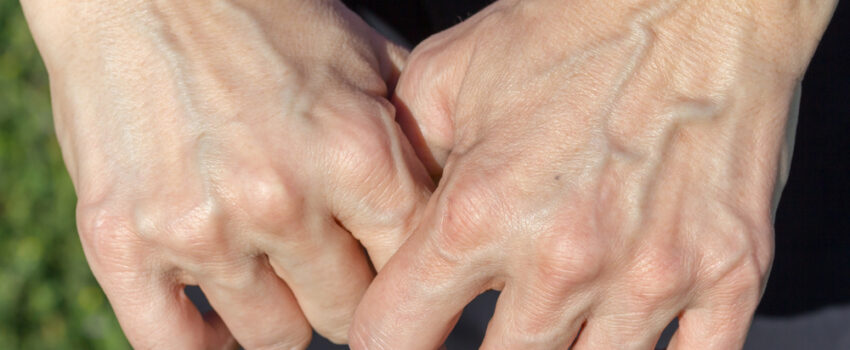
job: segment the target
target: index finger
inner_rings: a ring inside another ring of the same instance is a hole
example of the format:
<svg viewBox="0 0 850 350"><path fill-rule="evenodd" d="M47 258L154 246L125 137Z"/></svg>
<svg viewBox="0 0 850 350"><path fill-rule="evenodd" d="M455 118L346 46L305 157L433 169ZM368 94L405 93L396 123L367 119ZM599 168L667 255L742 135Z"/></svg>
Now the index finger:
<svg viewBox="0 0 850 350"><path fill-rule="evenodd" d="M92 271L105 293L129 342L137 349L232 349L238 345L220 318L213 311L204 318L184 292L184 285L172 274L165 273L163 269L153 269L151 265L138 263L150 260L151 254L145 246L118 242L117 237L133 237L134 233L124 226L109 220L87 220L81 217L78 221L84 251Z"/></svg>
<svg viewBox="0 0 850 350"><path fill-rule="evenodd" d="M389 260L371 284L358 307L350 330L349 341L352 349L435 349L443 342L458 319L464 307L488 288L491 278L489 271L475 271L475 266L454 259L452 253L447 253L435 237L441 235L442 231L455 229L452 225L442 225L441 215L426 215L424 222Z"/></svg>
<svg viewBox="0 0 850 350"><path fill-rule="evenodd" d="M216 313L210 312L204 318L185 294L183 285L165 276L157 276L152 272L129 271L121 274L113 273L99 279L126 336L135 349L235 349L237 344L226 327Z"/></svg>

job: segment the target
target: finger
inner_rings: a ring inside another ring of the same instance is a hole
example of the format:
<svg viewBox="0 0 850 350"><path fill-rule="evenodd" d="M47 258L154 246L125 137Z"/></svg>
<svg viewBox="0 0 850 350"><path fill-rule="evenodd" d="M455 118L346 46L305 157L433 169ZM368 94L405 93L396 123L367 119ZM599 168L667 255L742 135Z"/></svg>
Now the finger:
<svg viewBox="0 0 850 350"><path fill-rule="evenodd" d="M204 318L184 293L182 284L168 277L142 272L125 272L118 274L113 274L99 278L120 323L130 343L137 349L234 349L237 344L226 327L213 311Z"/></svg>
<svg viewBox="0 0 850 350"><path fill-rule="evenodd" d="M481 349L566 349L572 342L584 322L587 307L589 303L585 295L573 295L566 298L558 293L549 293L543 288L533 288L535 281L522 280L515 283L508 283L499 298L494 316L490 322Z"/></svg>
<svg viewBox="0 0 850 350"><path fill-rule="evenodd" d="M404 97L400 97L397 93L392 96L392 102L396 110L396 121L410 144L420 162L425 166L430 176L436 179L440 177L442 172L441 162L435 159L434 151L442 153L442 148L437 147L436 149L432 149L421 128L420 124L414 116L414 113L407 104Z"/></svg>
<svg viewBox="0 0 850 350"><path fill-rule="evenodd" d="M708 350L717 349L739 349L743 348L757 302L751 306L747 304L727 304L714 301L710 302L697 304L683 313L679 319L679 326L670 342L668 350L704 349Z"/></svg>
<svg viewBox="0 0 850 350"><path fill-rule="evenodd" d="M604 297L590 313L585 326L575 345L575 349L615 348L620 349L653 349L667 325L679 314L689 301L688 284L683 282L675 282L679 279L661 273L651 280L643 278L620 280L615 288L608 288Z"/></svg>
<svg viewBox="0 0 850 350"><path fill-rule="evenodd" d="M361 104L361 111L348 110L338 112L370 117L358 119L357 124L347 120L345 124L328 125L329 129L343 133L336 138L349 140L335 151L327 164L328 169L335 169L324 188L333 189L326 193L333 216L367 249L369 257L377 270L394 254L415 228L421 218L434 186L432 181L393 119L394 111L392 105L385 101Z"/></svg>
<svg viewBox="0 0 850 350"><path fill-rule="evenodd" d="M608 310L604 315L598 316L592 313L574 347L575 350L599 349L654 349L665 328L676 316L676 311L666 310L660 310L654 313L619 310Z"/></svg>
<svg viewBox="0 0 850 350"><path fill-rule="evenodd" d="M380 37L378 50L382 54L383 60L381 68L382 75L387 83L388 92L388 96L393 94L399 78L409 55L409 51L402 47L390 41Z"/></svg>
<svg viewBox="0 0 850 350"><path fill-rule="evenodd" d="M679 326L670 342L668 349L678 350L685 349L741 349L744 344L754 313L760 299L763 288L762 281L751 276L759 275L749 269L743 268L726 274L723 278L698 294L679 318Z"/></svg>
<svg viewBox="0 0 850 350"><path fill-rule="evenodd" d="M679 327L670 342L668 349L672 350L691 349L739 349L743 347L750 324L751 317L735 315L717 315L710 309L692 309L685 312L679 320Z"/></svg>
<svg viewBox="0 0 850 350"><path fill-rule="evenodd" d="M268 245L267 253L275 271L290 287L307 319L317 332L335 343L346 343L349 327L356 308L373 277L373 272L361 246L351 235L332 220L323 220L307 231L290 233L285 240ZM290 237L300 237L296 239Z"/></svg>
<svg viewBox="0 0 850 350"><path fill-rule="evenodd" d="M342 224L366 249L370 259L376 270L380 271L389 259L394 255L415 229L422 217L434 185L419 162L411 157L415 157L406 142L402 145L407 155L402 157L405 164L402 169L411 169L398 171L391 175L385 184L385 188L374 189L374 193L379 195L371 198L367 197L362 206L339 212L339 217ZM395 160L396 165L403 160Z"/></svg>
<svg viewBox="0 0 850 350"><path fill-rule="evenodd" d="M440 346L452 328L464 306L487 288L488 274L468 268L458 268L456 262L439 252L432 243L427 243L423 234L414 234L376 277L357 309L349 338L351 349L387 349L432 350Z"/></svg>
<svg viewBox="0 0 850 350"><path fill-rule="evenodd" d="M154 252L139 241L127 241L126 237L139 237L136 233L130 230L124 221L113 217L104 212L80 206L77 212L81 242L91 269L104 291L129 342L137 349L230 349L236 347L236 342L219 318L212 314L205 320L189 298L185 295L184 286L177 275L146 267L138 262L153 261Z"/></svg>
<svg viewBox="0 0 850 350"><path fill-rule="evenodd" d="M302 314L294 297L286 285L272 270L268 263L256 258L252 258L223 267L215 266L198 278L200 287L213 307L219 314L235 337L244 348L251 349L259 348L268 349L303 349L309 344L312 334L312 330Z"/></svg>
<svg viewBox="0 0 850 350"><path fill-rule="evenodd" d="M439 54L445 52L445 47L452 41L441 38L445 32L434 36L419 45L409 57L397 82L391 100L397 111L396 119L415 150L416 154L432 176L436 178L440 175L454 144L454 123L451 116L454 115L454 101L468 65L456 63L463 57L444 57Z"/></svg>

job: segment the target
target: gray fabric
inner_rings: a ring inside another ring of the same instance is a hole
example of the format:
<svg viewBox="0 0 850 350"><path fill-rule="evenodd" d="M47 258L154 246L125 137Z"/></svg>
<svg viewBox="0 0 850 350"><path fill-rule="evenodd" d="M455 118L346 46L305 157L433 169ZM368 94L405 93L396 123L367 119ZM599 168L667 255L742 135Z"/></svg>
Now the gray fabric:
<svg viewBox="0 0 850 350"><path fill-rule="evenodd" d="M832 307L816 312L790 317L776 318L758 317L754 320L744 350L850 350L850 305ZM495 304L498 294L491 292L476 299L467 309L446 344L447 350L464 350L477 349L483 337L486 326ZM308 350L332 350L345 349L348 347L332 345L323 339L316 338ZM658 347L664 349L677 325L674 321L661 337Z"/></svg>
<svg viewBox="0 0 850 350"><path fill-rule="evenodd" d="M754 320L744 350L808 350L812 349L825 350L850 350L850 305L827 307L822 310L791 317L758 317ZM493 313L498 296L498 292L487 292L474 300L465 310L457 325L445 344L448 350L477 349L483 338L487 324ZM187 287L187 294L203 313L211 309L200 291L197 287ZM315 333L314 340L308 350L336 350L347 349L346 346L334 345ZM664 348L675 330L677 324L673 322L663 334L659 343L659 348Z"/></svg>
<svg viewBox="0 0 850 350"><path fill-rule="evenodd" d="M828 307L822 310L793 317L781 318L775 318L757 317L751 328L745 349L750 350L775 349L790 350L829 349L850 349L850 305Z"/></svg>

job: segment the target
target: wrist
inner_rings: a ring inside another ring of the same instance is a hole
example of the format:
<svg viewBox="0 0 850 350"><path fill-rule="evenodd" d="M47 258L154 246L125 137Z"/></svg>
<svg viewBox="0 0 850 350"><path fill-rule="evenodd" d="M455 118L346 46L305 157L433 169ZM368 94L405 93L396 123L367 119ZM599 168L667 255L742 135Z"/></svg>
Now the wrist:
<svg viewBox="0 0 850 350"><path fill-rule="evenodd" d="M544 26L554 42L570 42L563 37L573 35L577 32L588 41L603 40L635 30L644 30L649 34L658 36L662 34L678 36L684 40L706 40L710 43L731 35L742 37L741 48L764 60L765 66L772 65L772 70L786 73L798 79L804 71L833 13L837 0L806 1L788 0L767 1L753 0L712 1L692 0L625 0L603 1L523 0L499 0L496 4L503 8L508 8L528 19L533 26ZM568 24L584 23L584 28L564 28Z"/></svg>
<svg viewBox="0 0 850 350"><path fill-rule="evenodd" d="M322 20L334 11L330 9L336 6L345 6L338 0L231 0L220 2L160 0L151 1L137 0L120 0L116 1L98 0L76 1L22 0L21 3L31 32L46 61L55 52L60 56L76 51L90 52L94 43L113 42L117 43L126 42L128 34L135 32L155 33L161 27L169 22L180 22L191 16L192 21L207 21L227 30L227 24L219 21L225 17L246 17L260 18L266 15L275 15L271 20L283 22L293 27L303 23L314 23Z"/></svg>

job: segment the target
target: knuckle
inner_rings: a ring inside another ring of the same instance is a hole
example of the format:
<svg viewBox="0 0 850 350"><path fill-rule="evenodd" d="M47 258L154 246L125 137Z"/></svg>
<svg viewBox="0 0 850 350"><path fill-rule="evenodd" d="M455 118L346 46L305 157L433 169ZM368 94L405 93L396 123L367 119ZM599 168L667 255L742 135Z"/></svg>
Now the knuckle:
<svg viewBox="0 0 850 350"><path fill-rule="evenodd" d="M578 285L592 282L599 276L603 269L604 257L604 252L598 241L582 234L566 234L562 233L540 240L541 246L538 250L538 260L536 264L539 270L538 272L546 288L559 296L569 292Z"/></svg>
<svg viewBox="0 0 850 350"><path fill-rule="evenodd" d="M774 228L772 221L768 214L765 217L755 222L752 229L749 232L749 241L752 246L751 254L750 255L756 267L761 274L766 275L772 265L774 254L774 244L773 240L774 234Z"/></svg>
<svg viewBox="0 0 850 350"><path fill-rule="evenodd" d="M366 150L382 149L386 144L382 139L386 139L388 135L388 130L384 121L392 121L395 113L394 107L387 101L383 99L377 99L371 96L356 96L351 98L354 100L351 107L335 116L346 127L336 128L334 137L360 146Z"/></svg>
<svg viewBox="0 0 850 350"><path fill-rule="evenodd" d="M246 174L242 174L241 179L228 182L225 186L225 191L231 192L237 200L229 204L233 206L227 210L238 211L243 215L247 215L250 220L263 226L276 228L291 222L303 214L303 197L297 192L297 186L292 185L290 181L273 170L267 167L253 170Z"/></svg>
<svg viewBox="0 0 850 350"><path fill-rule="evenodd" d="M714 232L701 242L701 260L702 278L709 284L717 283L732 276L753 275L758 283L767 273L773 257L772 233L773 229L769 219L756 221L742 219L738 217L730 217L720 222Z"/></svg>
<svg viewBox="0 0 850 350"><path fill-rule="evenodd" d="M357 178L357 180L370 179L381 179L393 169L391 151L394 147L393 140L387 124L392 123L390 112L385 104L377 101L365 101L358 104L361 111L354 117L346 116L342 118L341 125L328 133L331 138L328 143L335 146L332 151L334 155L334 167L338 169L340 175Z"/></svg>
<svg viewBox="0 0 850 350"><path fill-rule="evenodd" d="M144 243L137 240L130 228L130 220L123 216L99 204L87 204L79 203L76 212L78 231L83 245L93 268L98 269L122 266L124 264L113 264L109 262L115 259L132 259L136 249Z"/></svg>
<svg viewBox="0 0 850 350"><path fill-rule="evenodd" d="M97 205L87 205L79 202L76 212L76 217L79 234L85 238L98 236L111 235L122 226L120 218L116 215L108 210Z"/></svg>
<svg viewBox="0 0 850 350"><path fill-rule="evenodd" d="M395 90L396 99L393 100L399 108L411 116L415 116L415 126L407 129L420 133L423 140L427 141L429 148L446 152L451 149L454 141L454 125L448 116L452 115L453 106L450 93L437 85L444 85L449 86L451 81L456 80L460 75L442 65L434 64L431 59L434 55L428 50L422 50L416 49L408 62Z"/></svg>
<svg viewBox="0 0 850 350"><path fill-rule="evenodd" d="M137 208L135 215L137 231L143 239L163 247L185 257L201 259L211 256L220 256L224 251L225 245L225 238L221 233L222 220L215 203L211 200L207 200L181 208L164 204L148 205Z"/></svg>
<svg viewBox="0 0 850 350"><path fill-rule="evenodd" d="M712 291L714 297L722 303L741 308L745 310L756 307L761 297L761 293L763 288L764 278L760 271L752 264L748 264L738 267L726 274L724 278L716 282Z"/></svg>
<svg viewBox="0 0 850 350"><path fill-rule="evenodd" d="M411 172L418 169L410 169L410 159L405 157L400 128L392 121L393 107L388 101L376 100L368 107L375 115L380 114L381 118L367 117L348 120L345 127L336 128L330 166L334 171L330 174L332 183L346 190L335 193L334 197L349 204L352 199L357 199L359 207L344 212L345 219L356 221L367 221L379 232L408 232L414 215L423 204L422 182ZM369 213L355 218L353 213Z"/></svg>
<svg viewBox="0 0 850 350"><path fill-rule="evenodd" d="M353 127L363 131L356 131L364 135L369 135L369 137L357 137L348 140L354 159L346 164L352 166L351 170L364 172L368 174L375 170L382 170L387 171L391 168L386 166L375 169L370 161L385 165L393 160L390 152L393 146L392 141L389 136L387 130L377 125L373 125L373 121L364 121Z"/></svg>
<svg viewBox="0 0 850 350"><path fill-rule="evenodd" d="M451 255L462 254L467 254L472 251L487 248L488 239L487 232L498 224L494 221L499 217L491 210L494 206L493 202L497 200L490 191L483 188L484 184L467 181L468 185L458 185L454 191L449 190L442 198L441 211L437 224L436 244L439 249Z"/></svg>
<svg viewBox="0 0 850 350"><path fill-rule="evenodd" d="M640 255L637 261L633 266L635 280L631 294L638 303L649 306L654 306L669 300L674 300L678 297L684 295L691 286L693 277L688 271L685 258L680 250L674 249L655 247Z"/></svg>
<svg viewBox="0 0 850 350"><path fill-rule="evenodd" d="M429 69L432 53L428 47L432 46L433 38L428 38L423 41L409 56L404 68L404 72L400 77L394 92L406 100L414 96L421 91L425 91L430 89L422 89L428 85L423 85L434 81L430 79L423 79Z"/></svg>

